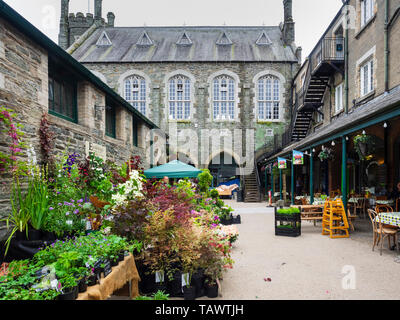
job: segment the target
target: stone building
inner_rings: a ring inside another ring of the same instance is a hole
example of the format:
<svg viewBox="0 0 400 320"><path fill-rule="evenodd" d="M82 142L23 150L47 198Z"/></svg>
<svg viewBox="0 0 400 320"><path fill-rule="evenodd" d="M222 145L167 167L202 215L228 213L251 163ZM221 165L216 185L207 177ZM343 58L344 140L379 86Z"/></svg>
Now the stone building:
<svg viewBox="0 0 400 320"><path fill-rule="evenodd" d="M400 118L400 43L400 0L347 0L343 5L294 78L292 91L293 95L293 113L292 124L286 135L290 138L266 159L264 163L272 162L278 156L289 156L292 150L307 151L306 162L308 169L298 173L306 176L310 174L309 169L313 170L312 182L304 191L310 193L311 191L328 193L338 189L345 195L351 191L361 194L368 188L373 188L377 193L392 190L400 180L399 159L400 129L398 125ZM353 138L361 136L368 136L375 140L374 151L367 160L361 160L357 152L358 144ZM330 148L335 157L335 161L320 161L317 156L324 148Z"/></svg>
<svg viewBox="0 0 400 320"><path fill-rule="evenodd" d="M127 161L131 155L139 155L144 161L145 168L149 168L149 142L146 138L152 129L157 129L156 125L133 107L109 87L6 4L0 0L0 106L13 110L17 115L16 122L23 125L24 141L27 146L32 146L37 155L38 162L42 162L39 132L42 115L48 113L49 128L54 134L54 155L77 152L84 158L90 150L103 158L120 163ZM10 206L11 174L2 172L0 176L0 219L9 212ZM9 152L10 141L0 124L0 150L5 153ZM0 226L0 237L3 230ZM22 152L26 156L26 149Z"/></svg>
<svg viewBox="0 0 400 320"><path fill-rule="evenodd" d="M295 46L295 30L292 15L292 0L284 0L284 22L279 26L243 27L188 27L114 27L114 15L108 14L109 21L88 25L89 15L78 28L76 17L83 14L68 14L68 0L63 0L60 34L60 45L69 44L67 51L162 129L169 133L170 160L177 156L201 168L209 168L216 179L213 183L220 183L233 176L247 176L247 189L253 191L255 198L259 199L255 185L259 181L253 169L256 158L272 149L276 138L284 133L290 120L291 95L290 91L292 79L301 63L301 48ZM101 21L101 0L96 0L95 5L95 20ZM73 43L67 41L78 29L83 34Z"/></svg>

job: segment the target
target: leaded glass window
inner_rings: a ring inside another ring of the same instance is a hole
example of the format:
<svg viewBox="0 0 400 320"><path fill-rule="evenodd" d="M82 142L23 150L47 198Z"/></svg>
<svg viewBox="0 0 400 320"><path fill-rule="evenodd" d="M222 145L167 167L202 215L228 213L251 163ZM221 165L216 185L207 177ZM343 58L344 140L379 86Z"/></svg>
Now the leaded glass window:
<svg viewBox="0 0 400 320"><path fill-rule="evenodd" d="M173 77L169 81L169 118L172 120L189 120L191 116L191 80L187 77L182 75L178 75Z"/></svg>
<svg viewBox="0 0 400 320"><path fill-rule="evenodd" d="M132 106L138 110L144 115L146 115L147 103L146 104L147 87L146 80L142 77L137 75L133 75L125 79L124 86L124 90L125 98Z"/></svg>
<svg viewBox="0 0 400 320"><path fill-rule="evenodd" d="M217 77L213 80L213 116L214 120L233 120L235 117L235 98L236 94L235 85L235 81L232 77L225 75Z"/></svg>
<svg viewBox="0 0 400 320"><path fill-rule="evenodd" d="M281 115L280 114L280 80L274 76L268 75L267 76L261 77L258 81L257 89L258 91L257 95L258 99L258 120L279 120Z"/></svg>

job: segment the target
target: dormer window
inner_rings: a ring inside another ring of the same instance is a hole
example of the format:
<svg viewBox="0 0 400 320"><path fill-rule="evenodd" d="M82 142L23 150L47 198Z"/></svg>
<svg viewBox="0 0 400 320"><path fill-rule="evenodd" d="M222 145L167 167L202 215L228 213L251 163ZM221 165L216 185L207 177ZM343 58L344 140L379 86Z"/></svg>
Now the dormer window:
<svg viewBox="0 0 400 320"><path fill-rule="evenodd" d="M233 43L227 33L224 31L220 37L217 41L216 44L219 45L225 46L230 45L234 44Z"/></svg>

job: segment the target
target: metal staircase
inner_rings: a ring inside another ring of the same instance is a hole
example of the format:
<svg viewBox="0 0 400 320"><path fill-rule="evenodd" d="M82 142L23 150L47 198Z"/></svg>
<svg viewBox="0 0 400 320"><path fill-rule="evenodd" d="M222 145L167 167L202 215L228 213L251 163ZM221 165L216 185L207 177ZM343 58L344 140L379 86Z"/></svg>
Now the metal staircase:
<svg viewBox="0 0 400 320"><path fill-rule="evenodd" d="M323 104L323 100L326 90L329 85L330 78L335 72L339 72L343 73L344 59L344 52L343 48L344 38L323 38L320 42L309 56L306 75L303 86L296 98L295 104L292 115L292 128L291 141L297 141L306 138L311 125L314 112L319 112L323 115L319 109Z"/></svg>

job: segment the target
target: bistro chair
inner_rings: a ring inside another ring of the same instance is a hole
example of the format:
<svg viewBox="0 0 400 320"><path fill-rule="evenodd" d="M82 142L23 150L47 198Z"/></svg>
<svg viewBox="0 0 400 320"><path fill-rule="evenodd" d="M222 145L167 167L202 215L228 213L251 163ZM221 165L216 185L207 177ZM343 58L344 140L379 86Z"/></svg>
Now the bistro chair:
<svg viewBox="0 0 400 320"><path fill-rule="evenodd" d="M347 218L348 216L348 221L352 231L355 231L354 223L353 222L357 217L357 215L353 214L352 216L351 211L350 209L346 210L348 211Z"/></svg>
<svg viewBox="0 0 400 320"><path fill-rule="evenodd" d="M390 213L394 212L393 208L391 206L387 205L376 205L375 210L378 214L382 212L385 213ZM398 228L396 226L388 225L384 225L386 228L395 229L397 230Z"/></svg>
<svg viewBox="0 0 400 320"><path fill-rule="evenodd" d="M309 203L307 199L305 198L301 198L301 204L304 205L308 205Z"/></svg>
<svg viewBox="0 0 400 320"><path fill-rule="evenodd" d="M388 200L388 197L386 196L376 196L376 200Z"/></svg>
<svg viewBox="0 0 400 320"><path fill-rule="evenodd" d="M373 230L373 244L372 251L374 251L375 246L379 245L380 242L380 255L382 255L382 249L384 240L387 236L388 239L389 249L391 248L391 244L390 239L392 236L394 240L394 244L397 244L397 233L398 229L387 228L387 226L383 225L381 221L376 221L376 219L378 215L378 213L371 209L368 209L368 214L370 218L372 224ZM398 250L399 250L399 246L397 245Z"/></svg>
<svg viewBox="0 0 400 320"><path fill-rule="evenodd" d="M356 215L357 215L357 209L359 212L360 218L362 215L365 220L366 218L366 199L362 198L364 199L358 199L353 205L353 214Z"/></svg>

